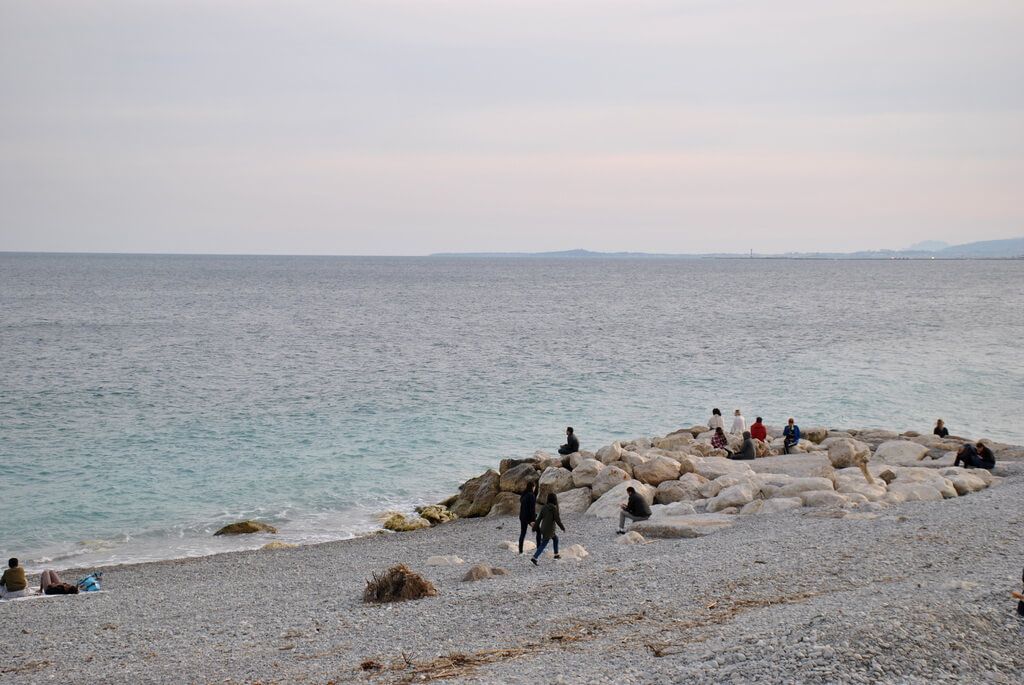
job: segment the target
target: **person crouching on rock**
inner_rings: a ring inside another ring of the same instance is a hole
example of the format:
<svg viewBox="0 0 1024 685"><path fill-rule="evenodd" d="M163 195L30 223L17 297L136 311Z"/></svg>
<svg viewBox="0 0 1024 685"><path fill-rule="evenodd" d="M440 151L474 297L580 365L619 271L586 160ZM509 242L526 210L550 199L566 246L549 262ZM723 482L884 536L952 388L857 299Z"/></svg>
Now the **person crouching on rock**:
<svg viewBox="0 0 1024 685"><path fill-rule="evenodd" d="M731 457L732 451L728 449L728 439L721 427L717 427L714 434L711 439L711 443L714 448L721 449L727 452L727 457Z"/></svg>
<svg viewBox="0 0 1024 685"><path fill-rule="evenodd" d="M989 470L993 469L995 465L995 459L994 454L990 448L982 442L978 442L976 445L966 444L958 451L954 462L954 466L959 466L962 462L965 468L981 468Z"/></svg>
<svg viewBox="0 0 1024 685"><path fill-rule="evenodd" d="M756 456L756 447L749 431L743 431L743 443L741 448L737 453L730 454L728 458L736 460L753 460Z"/></svg>
<svg viewBox="0 0 1024 685"><path fill-rule="evenodd" d="M526 485L526 489L520 496L520 506L519 517L521 528L518 544L519 554L523 553L523 547L527 530L534 522L536 518L536 483L530 482ZM541 542L539 530L537 533L537 547L539 547Z"/></svg>
<svg viewBox="0 0 1024 685"><path fill-rule="evenodd" d="M649 505L643 496L638 493L632 486L627 487L628 500L620 505L619 526L616 534L625 534L625 522L627 518L632 521L640 521L647 520L651 515L651 510Z"/></svg>
<svg viewBox="0 0 1024 685"><path fill-rule="evenodd" d="M531 559L533 565L538 565L538 559L545 549L549 541L553 541L554 559L560 559L558 537L555 533L555 525L565 533L565 528L560 519L557 497L555 493L549 493L546 502L539 513L534 525L541 537L541 541Z"/></svg>
<svg viewBox="0 0 1024 685"><path fill-rule="evenodd" d="M571 427L566 427L567 443L559 447L558 451L560 455L568 455L579 451L579 442L574 433L574 429Z"/></svg>
<svg viewBox="0 0 1024 685"><path fill-rule="evenodd" d="M783 431L784 439L784 454L790 454L790 448L798 444L800 440L800 429L795 423L794 419L790 417L787 424Z"/></svg>

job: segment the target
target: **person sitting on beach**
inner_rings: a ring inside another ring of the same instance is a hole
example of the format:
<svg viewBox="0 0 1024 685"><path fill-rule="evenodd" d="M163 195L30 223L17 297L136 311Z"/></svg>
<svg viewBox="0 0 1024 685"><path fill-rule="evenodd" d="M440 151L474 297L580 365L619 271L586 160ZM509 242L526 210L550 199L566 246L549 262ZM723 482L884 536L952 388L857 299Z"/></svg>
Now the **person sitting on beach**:
<svg viewBox="0 0 1024 685"><path fill-rule="evenodd" d="M631 521L638 521L647 520L651 515L651 509L645 498L636 491L634 487L630 486L627 489L628 500L620 505L619 526L616 534L625 534L625 522L627 518Z"/></svg>
<svg viewBox="0 0 1024 685"><path fill-rule="evenodd" d="M933 434L942 438L946 438L949 436L949 432L944 423L943 419L939 418L937 421L935 426L933 430Z"/></svg>
<svg viewBox="0 0 1024 685"><path fill-rule="evenodd" d="M734 413L734 417L730 432L733 434L739 435L743 433L746 429L745 419L741 413L740 409L736 409Z"/></svg>
<svg viewBox="0 0 1024 685"><path fill-rule="evenodd" d="M743 444L741 448L738 452L729 455L728 458L736 460L752 460L756 458L756 447L749 431L743 431Z"/></svg>
<svg viewBox="0 0 1024 685"><path fill-rule="evenodd" d="M979 468L983 468L987 470L992 470L995 466L995 456L993 451L987 445L980 441L976 445L977 455Z"/></svg>
<svg viewBox="0 0 1024 685"><path fill-rule="evenodd" d="M559 447L558 452L561 455L568 455L579 451L579 442L574 433L574 429L571 427L566 427L567 443Z"/></svg>
<svg viewBox="0 0 1024 685"><path fill-rule="evenodd" d="M724 429L724 421L720 411L717 407L712 410L712 415L708 423L709 430L715 430L716 428L720 428Z"/></svg>
<svg viewBox="0 0 1024 685"><path fill-rule="evenodd" d="M24 569L20 566L18 558L11 558L9 561L9 566L0 577L0 599L12 599L27 596L27 588L28 584Z"/></svg>
<svg viewBox="0 0 1024 685"><path fill-rule="evenodd" d="M711 439L711 443L714 448L725 450L728 457L733 453L728 448L728 439L721 427L717 427L714 434Z"/></svg>
<svg viewBox="0 0 1024 685"><path fill-rule="evenodd" d="M547 546L549 541L553 541L554 558L559 560L559 541L556 532L556 525L565 533L565 528L560 519L556 493L549 493L546 502L543 506L534 524L541 538L541 541L530 561L535 565L539 565L537 561Z"/></svg>
<svg viewBox="0 0 1024 685"><path fill-rule="evenodd" d="M795 423L794 419L790 417L786 426L783 431L784 441L784 454L790 454L790 448L798 444L800 439L800 429Z"/></svg>
<svg viewBox="0 0 1024 685"><path fill-rule="evenodd" d="M751 437L757 440L763 441L767 441L767 432L766 427L763 423L762 417L758 416L750 428Z"/></svg>
<svg viewBox="0 0 1024 685"><path fill-rule="evenodd" d="M523 554L523 547L527 530L536 518L536 483L528 482L525 490L520 496L520 504L519 517L521 528L518 544L519 554ZM538 531L537 536L537 546L540 547L540 535Z"/></svg>

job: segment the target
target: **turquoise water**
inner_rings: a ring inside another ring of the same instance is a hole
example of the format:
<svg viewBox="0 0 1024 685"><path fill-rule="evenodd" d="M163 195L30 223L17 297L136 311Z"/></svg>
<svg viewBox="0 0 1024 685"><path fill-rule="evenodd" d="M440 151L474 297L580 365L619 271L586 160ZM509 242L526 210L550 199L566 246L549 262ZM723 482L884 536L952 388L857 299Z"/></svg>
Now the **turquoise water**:
<svg viewBox="0 0 1024 685"><path fill-rule="evenodd" d="M211 533L226 521L261 517L278 525L284 540L307 542L344 538L374 527L374 514L447 496L462 481L505 457L556 448L565 425L575 425L584 447L596 447L618 437L661 433L705 419L713 405L779 423L792 414L801 423L928 430L940 415L955 433L1021 443L1024 402L1024 262L897 262L714 260L604 260L26 255L0 254L0 501L0 557L18 555L34 568L178 557L255 546L267 540L212 538Z"/></svg>

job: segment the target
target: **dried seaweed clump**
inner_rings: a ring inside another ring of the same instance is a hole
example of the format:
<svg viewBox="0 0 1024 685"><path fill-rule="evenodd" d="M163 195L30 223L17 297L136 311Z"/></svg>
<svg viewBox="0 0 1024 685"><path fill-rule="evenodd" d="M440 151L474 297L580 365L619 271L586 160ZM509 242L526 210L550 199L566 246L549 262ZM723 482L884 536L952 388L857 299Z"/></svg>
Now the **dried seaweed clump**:
<svg viewBox="0 0 1024 685"><path fill-rule="evenodd" d="M390 568L383 575L374 574L371 580L367 581L367 585L363 597L364 602L371 603L381 603L419 599L437 595L437 590L430 582L403 564L399 564Z"/></svg>

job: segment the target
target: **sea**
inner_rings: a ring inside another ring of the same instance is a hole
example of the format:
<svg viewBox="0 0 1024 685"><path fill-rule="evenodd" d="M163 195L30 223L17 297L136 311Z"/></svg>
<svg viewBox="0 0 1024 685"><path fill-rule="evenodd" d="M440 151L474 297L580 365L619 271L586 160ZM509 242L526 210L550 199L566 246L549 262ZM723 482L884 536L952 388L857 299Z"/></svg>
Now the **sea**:
<svg viewBox="0 0 1024 685"><path fill-rule="evenodd" d="M0 263L0 557L18 556L29 569L83 567L194 556L261 546L268 537L214 537L213 532L228 522L255 517L278 527L280 541L307 544L347 538L376 529L380 513L437 501L501 459L557 449L569 424L589 450L621 438L661 434L707 420L713 406L778 425L793 415L799 424L929 431L940 416L955 434L1024 444L1024 261L902 261L602 258L418 258L1 254Z"/></svg>

